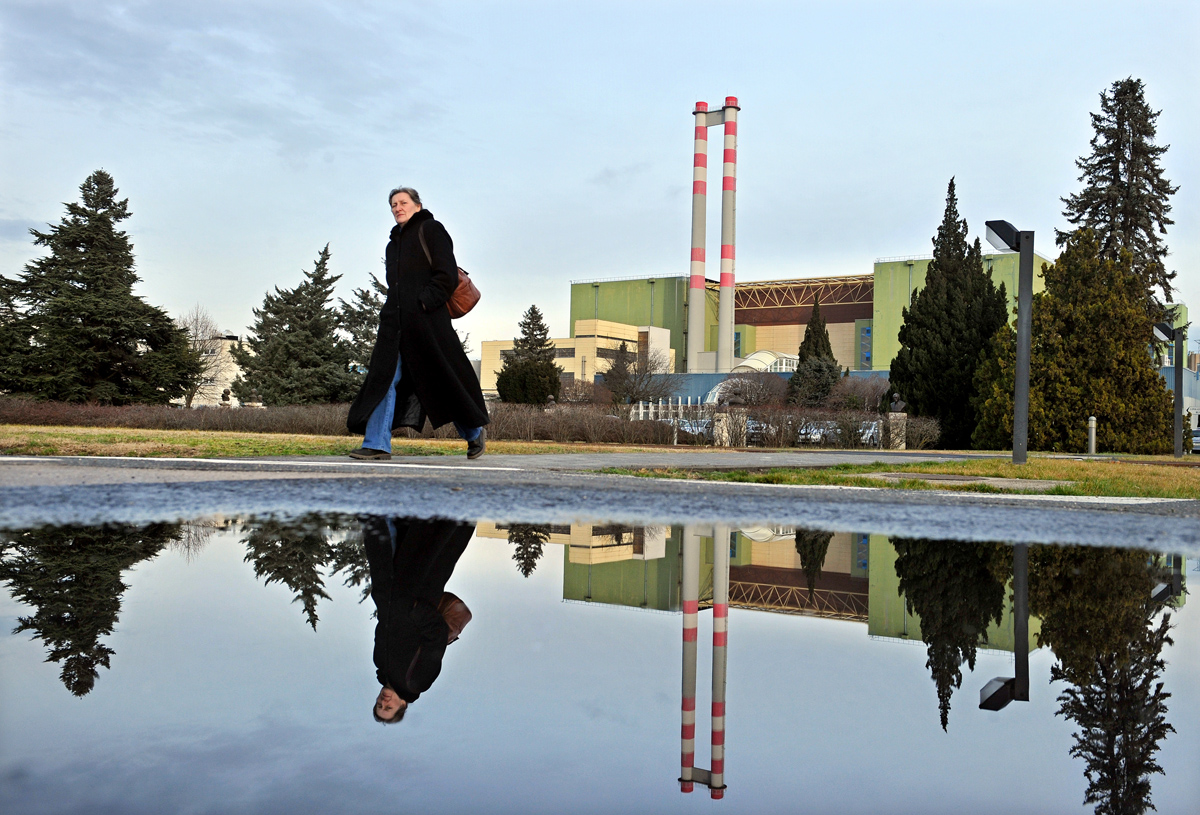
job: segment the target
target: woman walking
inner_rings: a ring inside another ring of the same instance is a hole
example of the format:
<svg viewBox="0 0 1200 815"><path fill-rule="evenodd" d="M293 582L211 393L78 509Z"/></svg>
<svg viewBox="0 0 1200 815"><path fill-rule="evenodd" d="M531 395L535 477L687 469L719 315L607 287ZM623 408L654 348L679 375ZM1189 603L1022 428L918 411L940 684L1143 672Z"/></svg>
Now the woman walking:
<svg viewBox="0 0 1200 815"><path fill-rule="evenodd" d="M436 429L452 421L461 437L468 443L467 458L476 459L484 453L488 415L477 376L453 327L446 304L458 285L458 268L449 234L428 210L423 209L417 191L403 186L390 192L389 203L396 222L384 255L388 294L380 316L380 323L365 382L350 409L346 425L352 433L365 435L362 447L350 453L351 459L390 460L392 430L400 426L421 430L427 418Z"/></svg>

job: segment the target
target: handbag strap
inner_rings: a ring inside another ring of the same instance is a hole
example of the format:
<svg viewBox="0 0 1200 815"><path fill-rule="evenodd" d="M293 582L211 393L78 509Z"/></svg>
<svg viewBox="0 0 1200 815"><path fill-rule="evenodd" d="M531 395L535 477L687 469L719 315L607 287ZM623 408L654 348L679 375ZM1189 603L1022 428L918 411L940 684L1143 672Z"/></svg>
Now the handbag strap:
<svg viewBox="0 0 1200 815"><path fill-rule="evenodd" d="M430 265L432 268L432 257L425 238L423 230L426 223L424 220L418 227L418 237L425 254Z"/></svg>

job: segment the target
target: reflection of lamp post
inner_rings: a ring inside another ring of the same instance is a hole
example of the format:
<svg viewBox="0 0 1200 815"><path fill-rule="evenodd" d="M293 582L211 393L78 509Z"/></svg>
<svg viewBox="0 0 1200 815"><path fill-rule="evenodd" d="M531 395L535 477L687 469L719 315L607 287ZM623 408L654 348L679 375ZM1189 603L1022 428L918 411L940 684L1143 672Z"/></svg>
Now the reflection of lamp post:
<svg viewBox="0 0 1200 815"><path fill-rule="evenodd" d="M1018 544L1013 547L1014 634L1015 678L995 677L980 690L980 709L996 711L1002 709L1011 701L1029 701L1029 642L1028 625L1029 617L1028 594L1028 544Z"/></svg>
<svg viewBox="0 0 1200 815"><path fill-rule="evenodd" d="M992 246L1000 250L1019 251L1018 302L1015 382L1014 393L1013 464L1025 464L1027 460L1030 362L1034 231L1019 231L1007 221L986 221L987 239Z"/></svg>
<svg viewBox="0 0 1200 815"><path fill-rule="evenodd" d="M1153 329L1154 337L1161 342L1174 342L1174 456L1180 458L1183 454L1183 370L1185 361L1185 346L1186 326L1173 327L1170 323L1160 322L1154 325Z"/></svg>

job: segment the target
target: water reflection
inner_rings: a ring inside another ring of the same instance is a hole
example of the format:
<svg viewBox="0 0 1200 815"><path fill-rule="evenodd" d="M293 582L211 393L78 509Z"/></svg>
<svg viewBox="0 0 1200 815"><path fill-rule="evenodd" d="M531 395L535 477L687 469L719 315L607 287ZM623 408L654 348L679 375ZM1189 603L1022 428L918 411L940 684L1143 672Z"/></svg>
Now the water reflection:
<svg viewBox="0 0 1200 815"><path fill-rule="evenodd" d="M463 601L444 589L476 529L473 524L398 518L369 518L362 522L362 538L370 566L371 584L370 594L376 606L377 619L373 657L380 689L373 711L377 722L399 723L408 707L439 678L444 652L471 618Z"/></svg>
<svg viewBox="0 0 1200 815"><path fill-rule="evenodd" d="M245 551L237 553L263 585L283 585L298 608L293 625L316 630L335 578L374 602L373 659L380 692L372 711L379 721L396 721L440 678L445 651L471 616L464 603L445 589L473 535L497 540L524 579L558 559L546 553L562 545L562 600L681 614L682 635L680 674L679 790L707 784L715 798L724 797L730 608L846 621L839 634L878 642L907 641L923 646L934 693L923 715L949 733L952 719L963 725L956 691L985 687L983 678L967 679L981 651L1012 653L1016 670L1001 701L1058 694L1056 714L1072 724L1071 743L1062 749L1080 762L1087 802L1099 812L1139 812L1151 808L1151 779L1163 771L1158 754L1174 728L1169 719L1164 648L1172 643L1173 612L1186 602L1183 558L1143 550L1074 546L1067 547L899 538L791 527L469 524L402 518L311 516L290 522L272 518L173 525L42 528L4 533L0 579L29 611L18 616L14 633L30 632L60 669L65 689L84 697L115 654L111 640L132 569L171 547L195 558L217 530L226 529ZM736 709L747 710L757 701L754 687L729 687ZM1030 694L1029 653L1048 648L1054 664L1042 663ZM697 712L708 704L710 733L697 738ZM711 645L699 632L709 610ZM738 650L732 657L749 665L754 656ZM801 695L795 705L814 704ZM712 686L700 687L706 672Z"/></svg>
<svg viewBox="0 0 1200 815"><path fill-rule="evenodd" d="M60 679L70 693L82 697L93 689L100 667L108 668L114 651L100 640L111 633L119 618L122 594L128 589L121 574L138 563L156 556L167 544L182 537L180 525L156 524L147 526L115 525L96 527L71 526L46 527L4 534L0 560L0 581L7 585L13 597L31 608L33 614L19 617L13 633L29 632L46 645L48 662L62 663Z"/></svg>

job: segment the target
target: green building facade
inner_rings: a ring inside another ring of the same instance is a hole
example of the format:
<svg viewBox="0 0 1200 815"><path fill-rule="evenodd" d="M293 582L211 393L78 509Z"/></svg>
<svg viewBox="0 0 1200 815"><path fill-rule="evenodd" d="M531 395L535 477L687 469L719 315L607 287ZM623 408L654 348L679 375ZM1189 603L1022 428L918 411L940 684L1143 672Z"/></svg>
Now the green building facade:
<svg viewBox="0 0 1200 815"><path fill-rule="evenodd" d="M871 370L888 371L900 348L898 334L903 322L902 310L911 304L913 292L924 287L929 263L932 257L920 257L880 259L874 265L873 318L869 327L871 336ZM998 253L983 255L984 266L998 287L1003 282L1008 299L1009 313L1013 314L1016 303L1019 253ZM1033 290L1035 294L1045 289L1041 273L1042 265L1053 262L1035 253Z"/></svg>

